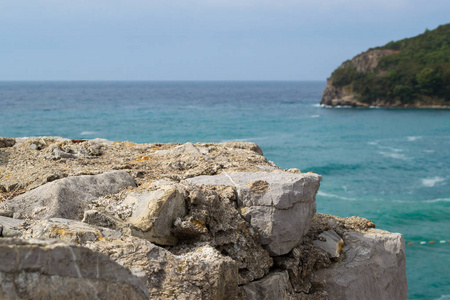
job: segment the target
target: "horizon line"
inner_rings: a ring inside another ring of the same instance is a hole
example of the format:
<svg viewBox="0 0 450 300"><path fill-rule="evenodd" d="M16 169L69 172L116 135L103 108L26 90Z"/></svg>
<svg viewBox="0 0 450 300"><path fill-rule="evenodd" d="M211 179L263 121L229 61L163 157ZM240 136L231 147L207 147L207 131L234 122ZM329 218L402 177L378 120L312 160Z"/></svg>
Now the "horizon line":
<svg viewBox="0 0 450 300"><path fill-rule="evenodd" d="M49 79L37 80L4 80L0 79L0 82L326 82L326 80L311 79L295 80L285 80L281 79L267 80L251 80L253 79L245 80L235 80L231 79L217 80L210 80L212 79L206 80L147 80L143 79L133 80L125 80L123 79L115 80L102 79L84 80L77 79L73 80L53 80Z"/></svg>

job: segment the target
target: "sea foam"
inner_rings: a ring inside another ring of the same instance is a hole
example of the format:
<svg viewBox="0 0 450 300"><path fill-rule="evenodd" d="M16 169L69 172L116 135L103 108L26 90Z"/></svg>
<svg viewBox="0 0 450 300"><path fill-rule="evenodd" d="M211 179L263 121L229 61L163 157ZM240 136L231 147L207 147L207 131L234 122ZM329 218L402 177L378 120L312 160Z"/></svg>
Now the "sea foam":
<svg viewBox="0 0 450 300"><path fill-rule="evenodd" d="M356 199L357 198L352 198L340 196L332 194L327 193L320 191L318 191L317 195L322 197L335 198L345 200L351 201L355 201Z"/></svg>
<svg viewBox="0 0 450 300"><path fill-rule="evenodd" d="M430 178L426 178L422 179L422 185L426 187L433 187L438 183L444 182L446 180L442 177L437 176Z"/></svg>

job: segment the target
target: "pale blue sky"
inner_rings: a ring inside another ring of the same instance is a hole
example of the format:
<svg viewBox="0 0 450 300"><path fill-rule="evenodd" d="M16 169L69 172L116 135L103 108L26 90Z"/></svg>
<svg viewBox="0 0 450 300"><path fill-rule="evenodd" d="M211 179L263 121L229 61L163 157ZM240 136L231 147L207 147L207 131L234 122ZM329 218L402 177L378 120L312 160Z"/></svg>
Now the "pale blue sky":
<svg viewBox="0 0 450 300"><path fill-rule="evenodd" d="M296 0L218 0L177 0L173 1L131 0L124 1L114 0L33 0L0 0L0 80L325 80L340 63L371 47L382 45L390 41L416 35L450 21L450 0Z"/></svg>

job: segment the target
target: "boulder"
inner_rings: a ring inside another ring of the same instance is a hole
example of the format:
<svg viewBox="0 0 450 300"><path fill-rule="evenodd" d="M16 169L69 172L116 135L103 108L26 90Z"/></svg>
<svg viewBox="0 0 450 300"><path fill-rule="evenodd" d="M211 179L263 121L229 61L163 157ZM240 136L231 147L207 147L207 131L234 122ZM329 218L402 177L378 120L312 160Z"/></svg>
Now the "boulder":
<svg viewBox="0 0 450 300"><path fill-rule="evenodd" d="M138 193L134 192L127 196L123 203L125 205L134 207L132 215L126 221L131 224L142 230L142 237L152 242L162 245L176 245L177 241L176 237L172 235L171 230L176 219L184 217L186 213L185 202L182 192L174 185L164 185L153 191L146 191Z"/></svg>
<svg viewBox="0 0 450 300"><path fill-rule="evenodd" d="M391 233L376 229L371 229L366 232L346 232L343 237L345 244L344 250L346 257L342 262L335 264L328 268L322 269L315 272L312 277L312 283L315 288L324 290L330 295L330 299L342 300L363 299L407 299L408 292L407 285L405 261L405 247L403 236L398 233Z"/></svg>
<svg viewBox="0 0 450 300"><path fill-rule="evenodd" d="M44 219L54 217L60 217L70 219L81 219L85 208L85 202L105 195L118 193L121 188L129 186L135 186L134 180L128 173L121 171L112 171L97 175L86 175L69 177L53 181L35 189L18 196L10 200L0 203L0 208L7 208L11 210L21 218L28 217L36 219Z"/></svg>
<svg viewBox="0 0 450 300"><path fill-rule="evenodd" d="M149 290L150 299L227 299L235 299L238 290L237 275L238 267L232 259L221 255L217 250L206 244L200 244L195 247L191 247L174 254L145 240L132 237L122 237L118 239L104 240L85 244L92 250L107 254L112 259L131 270L133 274L145 281Z"/></svg>
<svg viewBox="0 0 450 300"><path fill-rule="evenodd" d="M252 282L242 287L243 292L247 300L275 300L290 299L289 295L292 290L289 280L288 271L276 271L271 273L263 278L257 281Z"/></svg>
<svg viewBox="0 0 450 300"><path fill-rule="evenodd" d="M0 242L0 258L2 262L0 266L0 299L55 299L59 300L66 299L149 299L148 291L144 283L125 268L114 262L104 255L79 246L75 246L49 240L38 240L32 239L27 241L18 239L2 238Z"/></svg>
<svg viewBox="0 0 450 300"><path fill-rule="evenodd" d="M199 176L185 180L191 184L199 186L210 185L233 186L237 192L237 201L242 215L260 235L259 241L271 255L277 256L286 254L301 241L303 235L307 233L316 210L315 197L320 185L321 176L312 173L296 174L278 171L272 172L239 172L229 173L225 172L219 175L211 176Z"/></svg>

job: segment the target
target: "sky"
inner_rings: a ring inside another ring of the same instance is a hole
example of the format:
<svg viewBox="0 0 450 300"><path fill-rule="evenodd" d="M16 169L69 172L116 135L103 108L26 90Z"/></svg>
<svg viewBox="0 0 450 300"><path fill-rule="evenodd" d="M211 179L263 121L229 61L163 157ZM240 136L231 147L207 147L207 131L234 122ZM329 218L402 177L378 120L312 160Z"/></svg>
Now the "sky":
<svg viewBox="0 0 450 300"><path fill-rule="evenodd" d="M383 45L389 41L411 37L450 21L450 0L223 0L94 0L27 0L0 0L0 80L178 80L324 80L344 61L372 47Z"/></svg>

